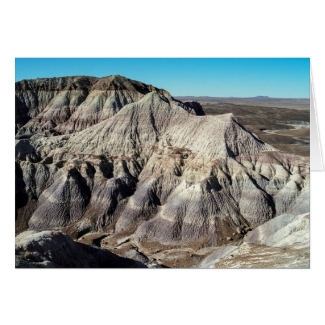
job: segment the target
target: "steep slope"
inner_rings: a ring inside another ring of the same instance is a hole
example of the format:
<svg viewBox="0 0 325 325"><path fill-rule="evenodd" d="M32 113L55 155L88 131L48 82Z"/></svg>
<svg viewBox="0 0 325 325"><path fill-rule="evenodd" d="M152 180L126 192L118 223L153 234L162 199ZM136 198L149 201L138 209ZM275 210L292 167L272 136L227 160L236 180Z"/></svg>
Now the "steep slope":
<svg viewBox="0 0 325 325"><path fill-rule="evenodd" d="M18 140L16 146L17 175L16 179L17 197L16 232L29 228L35 230L61 229L76 239L90 232L110 233L108 241L112 247L124 236L130 236L130 243L145 250L147 243L158 243L162 245L196 245L200 247L221 246L228 242L240 243L247 232L279 215L286 213L302 214L309 211L309 162L308 158L282 153L265 143L240 125L232 114L206 117L197 103L183 103L174 99L168 92L120 77L107 77L94 82L85 100L66 121L54 127L55 132L67 133L63 135L44 134L42 128L28 126L39 116L31 120L21 129L35 134L26 139ZM44 122L44 113L40 118ZM50 102L47 111L52 107Z"/></svg>
<svg viewBox="0 0 325 325"><path fill-rule="evenodd" d="M87 96L89 88L91 87L97 78L89 77L66 77L62 78L41 79L31 80L25 80L15 83L16 117L16 131L26 124L29 120L34 118L43 112L52 101L52 103L48 109L48 119L43 118L43 114L37 119L18 134L22 135L30 129L33 129L34 124L42 124L43 119L43 124L50 123L65 119L71 113L70 110L72 110L82 102ZM51 119L51 115L53 115L53 122Z"/></svg>

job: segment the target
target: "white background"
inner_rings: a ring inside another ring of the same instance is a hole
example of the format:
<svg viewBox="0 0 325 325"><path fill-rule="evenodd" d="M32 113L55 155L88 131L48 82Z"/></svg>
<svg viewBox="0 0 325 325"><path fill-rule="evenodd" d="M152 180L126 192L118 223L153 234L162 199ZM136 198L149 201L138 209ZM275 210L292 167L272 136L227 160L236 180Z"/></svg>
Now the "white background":
<svg viewBox="0 0 325 325"><path fill-rule="evenodd" d="M321 1L221 1L216 2L204 1L119 1L58 1L53 2L39 1L13 1L1 5L1 124L1 176L0 183L2 208L1 221L1 304L3 324L83 324L100 323L123 324L136 323L155 324L201 324L205 323L250 324L324 324L324 206L324 196L325 172L311 172L311 270L62 270L14 270L14 171L13 167L14 83L14 57L307 57L311 58L323 153L325 140L325 93L324 12Z"/></svg>

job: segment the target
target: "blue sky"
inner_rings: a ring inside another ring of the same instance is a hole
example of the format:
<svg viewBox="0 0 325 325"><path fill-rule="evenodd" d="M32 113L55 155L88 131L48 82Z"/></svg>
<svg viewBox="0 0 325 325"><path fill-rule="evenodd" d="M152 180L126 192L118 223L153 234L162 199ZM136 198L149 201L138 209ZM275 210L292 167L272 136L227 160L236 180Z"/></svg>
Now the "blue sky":
<svg viewBox="0 0 325 325"><path fill-rule="evenodd" d="M265 96L283 98L309 98L309 72L310 62L309 58L285 59L228 58L179 58L132 58L24 58L16 58L15 64L16 68L15 81L26 79L59 77L66 76L83 75L100 77L118 74L132 79L141 81L167 90L174 96L188 96L244 97Z"/></svg>

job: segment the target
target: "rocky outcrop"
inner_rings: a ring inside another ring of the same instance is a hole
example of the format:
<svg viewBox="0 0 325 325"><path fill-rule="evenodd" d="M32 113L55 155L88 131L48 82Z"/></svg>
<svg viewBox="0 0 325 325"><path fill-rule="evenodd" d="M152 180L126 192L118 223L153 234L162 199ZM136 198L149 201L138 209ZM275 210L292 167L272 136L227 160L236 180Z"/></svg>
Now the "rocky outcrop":
<svg viewBox="0 0 325 325"><path fill-rule="evenodd" d="M120 257L106 250L73 241L70 237L60 232L46 231L38 232L29 231L21 233L16 238L15 248L16 260L15 264L16 268L145 268L145 264L126 258Z"/></svg>
<svg viewBox="0 0 325 325"><path fill-rule="evenodd" d="M244 241L248 243L254 243L259 245L263 245L277 247L283 247L293 245L295 244L296 246L305 247L309 246L310 232L309 234L310 218L309 212L301 215L285 214L277 217L269 221L258 227L251 232L247 235Z"/></svg>
<svg viewBox="0 0 325 325"><path fill-rule="evenodd" d="M16 231L54 229L61 230L76 239L88 233L111 233L115 236L129 236L136 247L154 242L163 245L197 245L202 248L241 243L247 232L282 214L302 214L309 211L309 162L307 158L284 153L276 150L240 125L233 115L206 116L197 103L183 103L176 100L166 91L118 76L112 76L100 79L84 77L65 78L67 85L47 104L46 108L22 127L17 133L29 138L17 140L16 149L17 170L16 175ZM78 78L89 80L88 96L77 106L65 106L61 100L71 89L73 82L81 82ZM69 113L60 121L53 117L62 116L61 108ZM56 126L42 128L50 119ZM41 124L34 123L38 118Z"/></svg>
<svg viewBox="0 0 325 325"><path fill-rule="evenodd" d="M309 222L310 218L309 214L305 214L296 216L291 214L284 214L273 219L256 228L247 235L242 245L238 246L228 245L217 249L211 254L206 257L198 266L200 268L310 268L309 235Z"/></svg>

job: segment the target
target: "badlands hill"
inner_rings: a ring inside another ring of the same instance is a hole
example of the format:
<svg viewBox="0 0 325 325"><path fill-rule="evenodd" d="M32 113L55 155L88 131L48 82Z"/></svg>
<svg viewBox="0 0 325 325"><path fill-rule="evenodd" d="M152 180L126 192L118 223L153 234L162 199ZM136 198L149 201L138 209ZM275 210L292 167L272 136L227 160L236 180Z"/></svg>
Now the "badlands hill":
<svg viewBox="0 0 325 325"><path fill-rule="evenodd" d="M65 134L79 131L105 120L113 116L127 104L136 102L150 92L156 92L162 95L167 94L167 92L145 84L119 76L112 76L105 78L81 77L71 77L47 79L25 80L16 83L16 129L19 129L18 136L30 135L36 132L44 134ZM195 110L195 107L188 107L187 110ZM200 114L204 114L202 109Z"/></svg>
<svg viewBox="0 0 325 325"><path fill-rule="evenodd" d="M16 83L16 232L52 230L61 231L80 243L96 245L141 262L159 259L161 264L169 266L200 266L208 264L198 264L207 254L221 246L240 245L252 230L283 214L301 215L309 212L309 162L307 158L281 152L264 142L240 124L232 114L207 116L198 102L182 102L173 98L167 91L119 76L111 76L106 78L75 77L29 80ZM203 249L205 253L194 255Z"/></svg>

